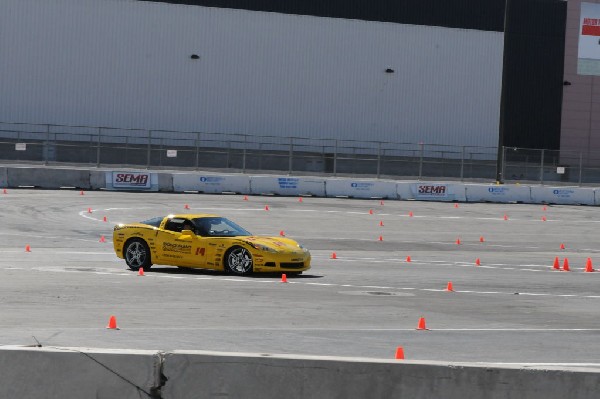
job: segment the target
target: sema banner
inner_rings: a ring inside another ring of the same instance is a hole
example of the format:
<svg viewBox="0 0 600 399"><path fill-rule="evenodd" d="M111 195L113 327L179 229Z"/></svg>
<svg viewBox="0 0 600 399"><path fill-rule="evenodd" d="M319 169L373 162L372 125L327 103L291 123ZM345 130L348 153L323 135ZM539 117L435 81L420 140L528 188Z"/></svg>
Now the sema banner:
<svg viewBox="0 0 600 399"><path fill-rule="evenodd" d="M451 201L456 200L461 201L465 201L465 192L464 185L460 184L425 183L413 184L410 185L413 199L424 200L434 200Z"/></svg>
<svg viewBox="0 0 600 399"><path fill-rule="evenodd" d="M142 190L152 190L154 185L157 190L158 182L156 173L143 172L121 171L115 171L111 172L106 172L107 188L112 189Z"/></svg>

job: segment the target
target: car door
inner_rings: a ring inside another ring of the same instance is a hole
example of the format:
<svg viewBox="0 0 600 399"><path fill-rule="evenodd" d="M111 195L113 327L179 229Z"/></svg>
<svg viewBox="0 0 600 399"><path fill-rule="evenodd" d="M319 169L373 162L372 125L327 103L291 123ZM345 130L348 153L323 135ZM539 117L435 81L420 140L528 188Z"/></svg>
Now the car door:
<svg viewBox="0 0 600 399"><path fill-rule="evenodd" d="M189 220L181 218L172 218L165 223L164 229L159 230L156 238L157 250L159 254L161 264L190 267L205 267L206 259L206 249L205 238L197 236L191 231L187 230L183 230L185 223L193 224Z"/></svg>

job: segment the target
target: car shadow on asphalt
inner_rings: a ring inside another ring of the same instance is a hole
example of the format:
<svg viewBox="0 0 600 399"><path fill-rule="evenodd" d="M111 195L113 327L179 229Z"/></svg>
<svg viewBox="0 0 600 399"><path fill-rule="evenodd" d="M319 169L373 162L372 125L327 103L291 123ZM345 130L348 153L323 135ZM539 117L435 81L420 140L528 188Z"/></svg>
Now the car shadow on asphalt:
<svg viewBox="0 0 600 399"><path fill-rule="evenodd" d="M225 273L227 272L204 269L200 269L180 267L158 267L154 266L150 269L143 272L148 273L166 274L179 275L202 276L221 276L232 277L255 278L264 278L281 279L283 273L257 273L241 276ZM307 274L304 272L301 274L296 274L293 272L286 272L286 277L291 280L296 279L312 279L325 277L321 275Z"/></svg>

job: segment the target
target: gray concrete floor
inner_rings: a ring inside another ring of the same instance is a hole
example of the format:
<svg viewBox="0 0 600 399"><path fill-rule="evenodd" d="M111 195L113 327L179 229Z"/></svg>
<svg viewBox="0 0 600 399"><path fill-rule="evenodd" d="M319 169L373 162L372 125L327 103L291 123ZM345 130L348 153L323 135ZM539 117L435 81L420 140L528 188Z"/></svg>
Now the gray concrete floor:
<svg viewBox="0 0 600 399"><path fill-rule="evenodd" d="M67 346L172 350L176 349L393 358L397 346L403 346L406 359L508 363L599 364L600 352L597 342L600 337L600 273L583 272L588 256L600 267L599 227L600 212L596 207L549 206L522 204L464 204L392 201L309 198L255 197L185 194L126 193L31 190L0 191L0 344ZM278 235L280 231L310 247L314 262L311 270L282 284L278 274L237 278L214 272L155 266L141 278L112 253L112 225L183 211L186 203L192 211L224 214L255 234ZM551 267L556 256L569 259L571 272L555 271ZM120 330L105 329L110 316L115 314ZM416 330L420 317L425 317L427 331ZM454 292L445 291L448 282L453 282ZM108 242L98 242L102 234Z"/></svg>

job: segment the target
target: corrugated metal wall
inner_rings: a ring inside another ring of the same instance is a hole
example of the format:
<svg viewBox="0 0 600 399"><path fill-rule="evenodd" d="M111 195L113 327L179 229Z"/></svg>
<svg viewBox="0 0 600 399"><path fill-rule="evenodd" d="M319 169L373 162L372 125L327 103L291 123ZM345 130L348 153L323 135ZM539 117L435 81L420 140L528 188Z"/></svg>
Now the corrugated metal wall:
<svg viewBox="0 0 600 399"><path fill-rule="evenodd" d="M289 15L238 10L115 0L3 0L0 4L0 74L3 78L0 102L0 121L92 125L312 137L489 146L497 145L503 42L502 33L483 31ZM201 59L191 60L190 54L198 54Z"/></svg>

